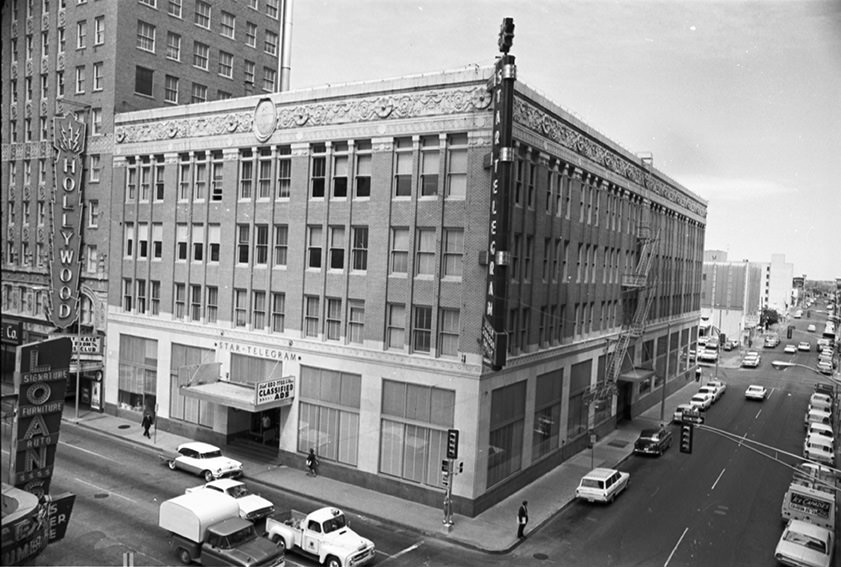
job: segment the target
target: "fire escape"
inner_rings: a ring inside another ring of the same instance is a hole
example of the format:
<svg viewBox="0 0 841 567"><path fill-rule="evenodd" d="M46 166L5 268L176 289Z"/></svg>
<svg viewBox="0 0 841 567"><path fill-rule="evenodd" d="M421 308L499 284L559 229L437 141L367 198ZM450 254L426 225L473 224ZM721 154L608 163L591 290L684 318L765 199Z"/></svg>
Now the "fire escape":
<svg viewBox="0 0 841 567"><path fill-rule="evenodd" d="M624 274L622 279L623 297L623 303L636 299L636 304L633 316L630 322L624 321L619 335L609 340L605 387L611 395L615 390L615 385L619 377L624 359L630 344L641 336L644 331L649 310L655 295L654 291L655 281L649 281L649 273L655 251L658 234L652 234L651 228L647 224L639 227L639 233L637 239L639 250L638 262L633 272Z"/></svg>

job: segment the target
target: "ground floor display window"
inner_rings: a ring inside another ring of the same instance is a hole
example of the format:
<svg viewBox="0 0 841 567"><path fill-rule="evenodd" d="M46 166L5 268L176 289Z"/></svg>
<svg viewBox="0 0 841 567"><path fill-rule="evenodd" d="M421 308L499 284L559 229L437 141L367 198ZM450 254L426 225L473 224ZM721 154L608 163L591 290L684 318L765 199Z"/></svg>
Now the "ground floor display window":
<svg viewBox="0 0 841 567"><path fill-rule="evenodd" d="M526 382L522 381L517 383L494 390L492 394L488 457L488 487L498 483L522 468L522 456L525 415L525 404Z"/></svg>
<svg viewBox="0 0 841 567"><path fill-rule="evenodd" d="M173 343L171 351L170 392L170 407L169 412L170 418L181 421L206 427L212 428L214 423L214 411L217 404L182 395L181 387L187 385L195 373L195 369L201 364L214 362L215 355L214 350ZM189 371L184 371L185 366Z"/></svg>
<svg viewBox="0 0 841 567"><path fill-rule="evenodd" d="M548 454L558 448L559 444L563 383L563 368L538 376L536 388L533 445L533 459L536 460Z"/></svg>
<svg viewBox="0 0 841 567"><path fill-rule="evenodd" d="M567 429L567 438L573 439L587 432L588 428L588 407L584 402L584 394L586 390L590 385L592 361L589 360L573 365L571 369L570 384L569 407Z"/></svg>
<svg viewBox="0 0 841 567"><path fill-rule="evenodd" d="M380 461L380 469L382 473L433 486L441 486L441 461L446 458L446 431L454 425L455 391L389 380L383 380Z"/></svg>
<svg viewBox="0 0 841 567"><path fill-rule="evenodd" d="M338 462L354 466L358 465L359 427L359 413L361 398L361 376L337 371L301 366L299 397L298 451L307 453L313 447L321 460Z"/></svg>
<svg viewBox="0 0 841 567"><path fill-rule="evenodd" d="M157 366L157 341L129 335L121 334L120 339L119 370L119 382L118 401L121 408L137 411L145 411L154 412L156 408Z"/></svg>

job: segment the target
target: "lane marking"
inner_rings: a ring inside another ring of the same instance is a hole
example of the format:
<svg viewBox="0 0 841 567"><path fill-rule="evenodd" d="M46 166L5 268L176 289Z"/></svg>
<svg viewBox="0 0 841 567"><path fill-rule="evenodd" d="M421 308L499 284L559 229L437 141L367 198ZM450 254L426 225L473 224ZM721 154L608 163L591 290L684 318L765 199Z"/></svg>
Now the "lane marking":
<svg viewBox="0 0 841 567"><path fill-rule="evenodd" d="M139 504L139 502L131 498L122 495L111 490L94 484L84 480L76 477L75 481L76 480L81 483L102 491L107 492L113 495L124 499L135 504Z"/></svg>
<svg viewBox="0 0 841 567"><path fill-rule="evenodd" d="M762 411L762 409L758 409L760 410L756 413L755 418L755 419L759 419L758 418Z"/></svg>
<svg viewBox="0 0 841 567"><path fill-rule="evenodd" d="M103 459L111 461L113 459L101 454L81 447L61 441L58 443L67 447L73 448L80 451L85 452Z"/></svg>
<svg viewBox="0 0 841 567"><path fill-rule="evenodd" d="M391 559L395 559L418 548L423 542L420 542L408 547L403 550L392 556L391 555Z"/></svg>
<svg viewBox="0 0 841 567"><path fill-rule="evenodd" d="M688 527L686 527L683 532L663 566L667 567L680 544L688 531Z"/></svg>
<svg viewBox="0 0 841 567"><path fill-rule="evenodd" d="M723 475L726 469L725 467L721 472L716 480L713 484L711 488L711 490L714 490L718 482L719 482Z"/></svg>

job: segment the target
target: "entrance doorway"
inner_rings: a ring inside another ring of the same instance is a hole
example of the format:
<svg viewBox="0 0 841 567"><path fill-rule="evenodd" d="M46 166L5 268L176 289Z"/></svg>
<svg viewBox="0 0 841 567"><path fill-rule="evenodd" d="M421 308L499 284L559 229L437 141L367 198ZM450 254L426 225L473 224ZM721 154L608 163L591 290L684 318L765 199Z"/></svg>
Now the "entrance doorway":
<svg viewBox="0 0 841 567"><path fill-rule="evenodd" d="M249 431L251 439L263 445L277 447L278 444L280 423L280 408L274 408L266 410L252 413Z"/></svg>
<svg viewBox="0 0 841 567"><path fill-rule="evenodd" d="M618 382L617 403L617 422L630 421L632 418L632 403L633 383L624 381Z"/></svg>

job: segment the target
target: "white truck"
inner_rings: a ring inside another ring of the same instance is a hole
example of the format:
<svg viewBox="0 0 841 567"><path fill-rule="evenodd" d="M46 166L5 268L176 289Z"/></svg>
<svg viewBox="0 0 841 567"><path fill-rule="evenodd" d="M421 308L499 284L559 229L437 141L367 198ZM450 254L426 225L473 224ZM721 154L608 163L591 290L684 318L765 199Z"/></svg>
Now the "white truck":
<svg viewBox="0 0 841 567"><path fill-rule="evenodd" d="M792 519L805 521L814 525L834 531L836 508L835 496L833 491L822 484L806 482L795 477L784 496L781 508L781 514L784 521Z"/></svg>
<svg viewBox="0 0 841 567"><path fill-rule="evenodd" d="M284 552L265 537L258 536L252 523L240 518L240 509L235 499L223 494L207 490L203 490L182 495L162 502L159 511L159 526L170 532L169 545L175 549L180 561L186 565L194 561L210 565L229 565L241 567L276 567L285 565Z"/></svg>
<svg viewBox="0 0 841 567"><path fill-rule="evenodd" d="M267 537L281 549L293 550L309 557L328 567L355 567L366 564L374 558L375 547L372 541L360 536L350 529L347 519L341 510L330 507L325 507L306 514L293 510L284 517L277 515L267 517L266 526Z"/></svg>

